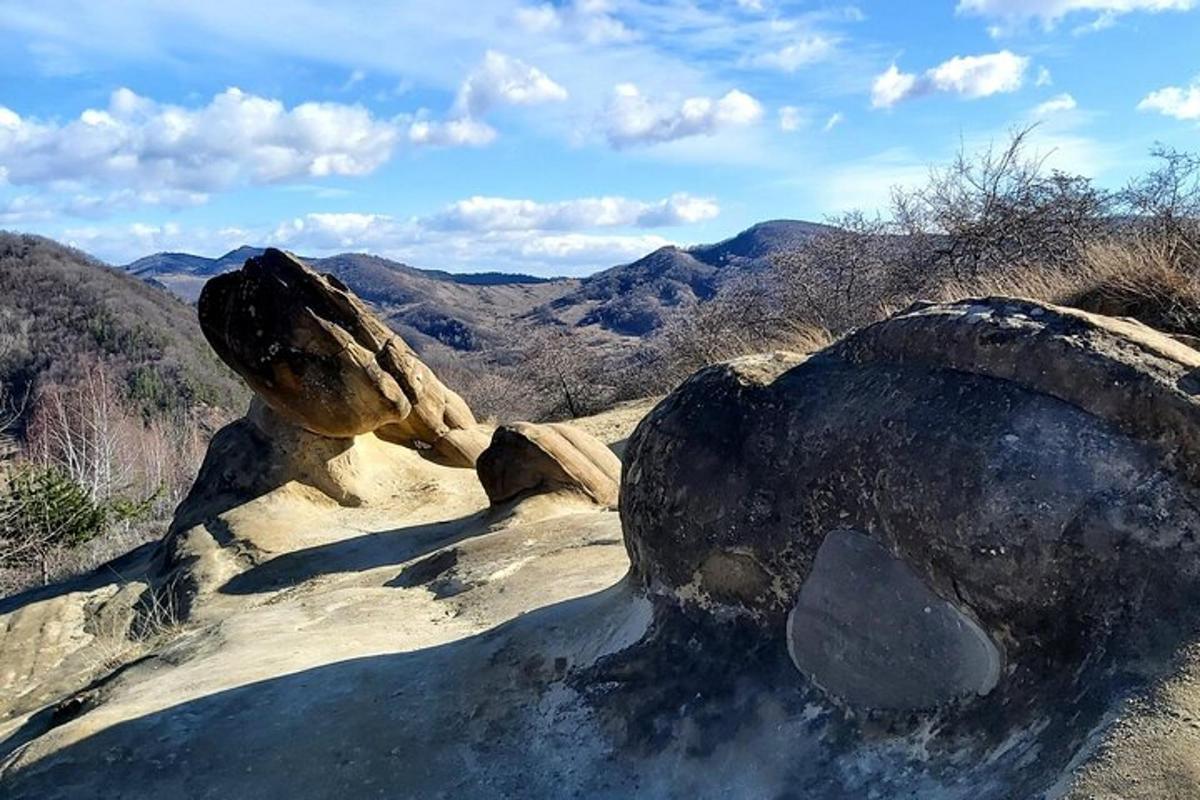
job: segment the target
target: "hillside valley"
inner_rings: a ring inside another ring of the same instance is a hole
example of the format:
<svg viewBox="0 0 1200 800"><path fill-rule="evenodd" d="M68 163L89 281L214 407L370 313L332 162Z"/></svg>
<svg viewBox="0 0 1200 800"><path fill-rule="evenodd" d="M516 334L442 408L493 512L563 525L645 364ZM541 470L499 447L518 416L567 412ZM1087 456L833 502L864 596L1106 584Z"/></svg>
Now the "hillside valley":
<svg viewBox="0 0 1200 800"><path fill-rule="evenodd" d="M332 274L372 305L391 326L410 339L417 350L438 345L465 352L495 349L513 341L513 327L559 326L582 329L587 338L612 343L628 337L643 337L661 329L667 321L712 298L723 283L736 275L762 267L771 256L799 248L816 235L833 230L827 225L778 219L756 225L720 243L685 248L663 247L633 262L608 268L584 278L544 278L500 272L461 274L414 267L382 257L358 253L303 259L316 270ZM239 268L249 256L261 254L262 248L243 246L215 259L183 253L153 253L122 268L145 281L159 285L187 302L194 302L207 278Z"/></svg>

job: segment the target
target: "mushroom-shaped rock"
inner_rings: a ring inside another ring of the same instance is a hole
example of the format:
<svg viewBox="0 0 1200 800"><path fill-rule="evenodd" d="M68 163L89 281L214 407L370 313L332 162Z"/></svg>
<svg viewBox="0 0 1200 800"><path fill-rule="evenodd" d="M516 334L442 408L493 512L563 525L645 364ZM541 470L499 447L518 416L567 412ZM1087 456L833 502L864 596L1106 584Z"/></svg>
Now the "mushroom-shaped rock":
<svg viewBox="0 0 1200 800"><path fill-rule="evenodd" d="M596 438L576 427L563 423L541 424L518 422L497 428L487 449L479 456L476 467L480 481L492 504L499 504L525 495L561 491L580 494L601 505L616 506L621 462L611 450Z"/></svg>
<svg viewBox="0 0 1200 800"><path fill-rule="evenodd" d="M461 397L445 387L399 336L374 317L358 299L333 276L317 274L295 258L279 250L268 249L260 256L249 259L241 270L214 277L205 286L199 300L199 323L213 348L276 412L313 433L340 439L374 431L393 443L430 446L454 465L470 466L479 450L472 437L447 436L451 431L473 429L477 422Z"/></svg>
<svg viewBox="0 0 1200 800"><path fill-rule="evenodd" d="M737 619L775 636L786 631L792 659L812 680L851 704L880 708L921 708L991 690L998 681L1026 682L1082 660L1084 653L1116 653L1185 636L1200 596L1200 496L1196 484L1200 452L1200 353L1139 324L1026 301L993 298L913 307L801 361L784 357L756 357L701 370L639 424L627 449L620 510L634 575L661 606L710 619Z"/></svg>

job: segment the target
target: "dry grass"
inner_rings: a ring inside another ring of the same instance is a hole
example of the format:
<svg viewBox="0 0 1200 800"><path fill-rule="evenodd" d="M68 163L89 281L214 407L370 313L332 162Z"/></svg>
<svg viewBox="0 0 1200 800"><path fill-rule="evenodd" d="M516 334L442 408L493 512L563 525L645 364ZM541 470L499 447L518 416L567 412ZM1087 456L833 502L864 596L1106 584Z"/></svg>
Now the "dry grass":
<svg viewBox="0 0 1200 800"><path fill-rule="evenodd" d="M1130 317L1170 334L1200 337L1200 279L1195 265L1179 257L1180 251L1154 239L1136 238L1096 242L1085 247L1077 264L1063 269L1028 267L999 271L967 281L948 281L940 286L934 299L951 300L974 296L1003 295L1029 298L1111 316Z"/></svg>

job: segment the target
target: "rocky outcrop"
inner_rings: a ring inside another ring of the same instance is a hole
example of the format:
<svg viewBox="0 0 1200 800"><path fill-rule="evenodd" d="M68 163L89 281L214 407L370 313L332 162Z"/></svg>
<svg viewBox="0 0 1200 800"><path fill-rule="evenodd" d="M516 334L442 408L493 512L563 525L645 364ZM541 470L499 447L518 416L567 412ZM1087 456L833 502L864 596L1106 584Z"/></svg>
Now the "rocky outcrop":
<svg viewBox="0 0 1200 800"><path fill-rule="evenodd" d="M471 467L485 443L470 409L457 394L445 387L399 336L374 317L347 288L331 276L317 274L295 258L279 250L268 249L260 256L249 259L241 270L217 276L207 283L199 299L200 326L213 348L278 414L315 434L340 440L373 431L390 442L432 449L449 464Z"/></svg>
<svg viewBox="0 0 1200 800"><path fill-rule="evenodd" d="M563 423L541 424L519 422L498 427L488 447L479 457L476 468L481 484L493 505L532 494L566 492L581 495L600 505L616 506L621 462L607 446L581 429Z"/></svg>
<svg viewBox="0 0 1200 800"><path fill-rule="evenodd" d="M432 796L786 798L918 797L969 800L1200 797L1199 526L1192 391L1200 356L1140 326L1021 301L992 299L914 308L807 358L785 353L743 359L700 372L657 406L629 439L620 513L568 499L585 493L576 460L616 477L569 427L505 426L472 472L442 465L370 433L339 439L310 432L261 404L220 434L160 556L203 602L113 670L105 654L126 642L163 579L146 565L110 565L81 585L50 587L1 606L0 796L18 798L213 796L243 797ZM627 440L631 415L578 422L607 443Z"/></svg>
<svg viewBox="0 0 1200 800"><path fill-rule="evenodd" d="M1140 324L1025 301L996 298L937 305L920 304L803 360L756 357L700 371L657 407L639 426L629 444L621 492L621 514L634 575L660 604L708 619L738 620L778 637L786 628L793 660L811 679L851 705L879 708L929 707L998 688L1009 698L1061 671L1080 670L1086 657L1115 664L1186 639L1196 624L1190 611L1200 599L1200 499L1196 484L1200 437L1200 354Z"/></svg>

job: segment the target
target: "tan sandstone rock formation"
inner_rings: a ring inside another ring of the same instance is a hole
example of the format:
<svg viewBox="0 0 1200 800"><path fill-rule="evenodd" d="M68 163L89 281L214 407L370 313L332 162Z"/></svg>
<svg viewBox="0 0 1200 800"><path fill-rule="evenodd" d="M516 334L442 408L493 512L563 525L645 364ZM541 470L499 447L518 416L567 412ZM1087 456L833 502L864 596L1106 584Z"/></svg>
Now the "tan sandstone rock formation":
<svg viewBox="0 0 1200 800"><path fill-rule="evenodd" d="M613 506L617 504L621 462L609 448L594 437L575 426L560 423L544 424L520 422L499 427L493 435L489 446L479 457L476 467L481 484L493 504L500 504L524 495L564 491L582 495L600 505Z"/></svg>
<svg viewBox="0 0 1200 800"><path fill-rule="evenodd" d="M199 300L200 324L213 349L279 414L315 434L341 439L375 431L387 441L435 450L448 464L470 467L487 442L468 406L457 394L445 387L399 336L384 325L336 278L317 274L295 258L277 249L267 249L261 256L249 259L241 270L214 277L205 286Z"/></svg>

